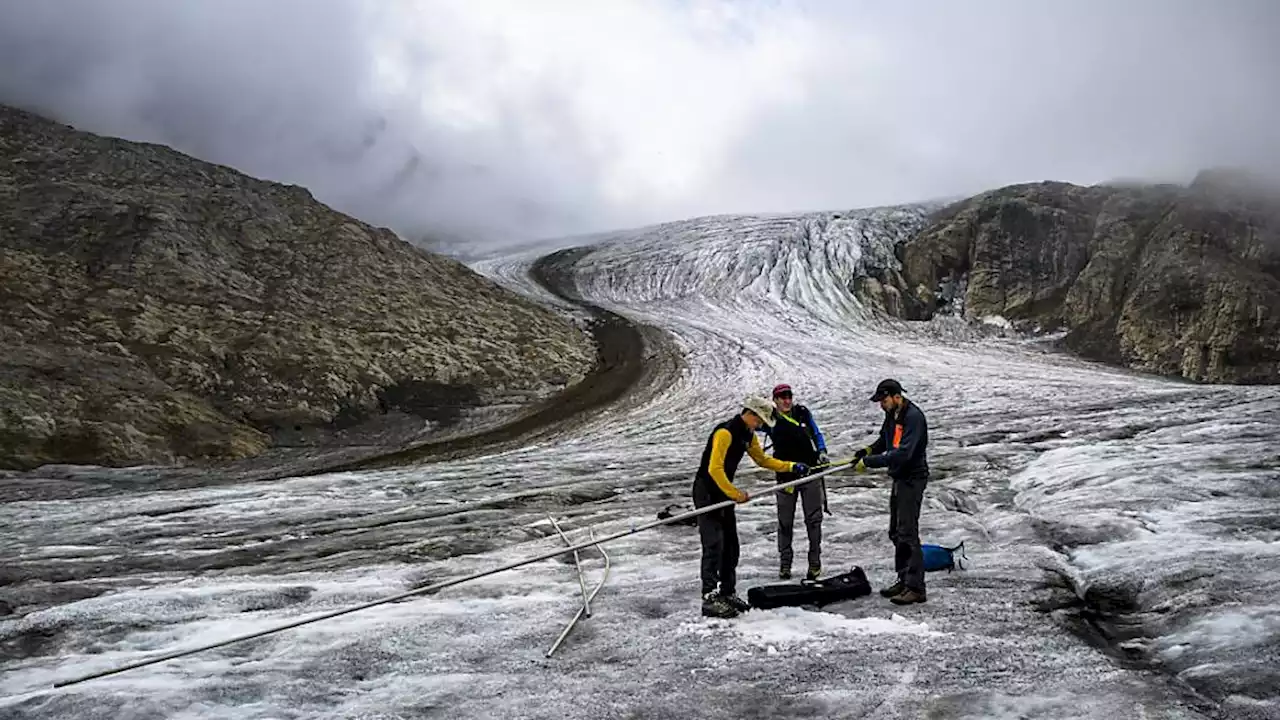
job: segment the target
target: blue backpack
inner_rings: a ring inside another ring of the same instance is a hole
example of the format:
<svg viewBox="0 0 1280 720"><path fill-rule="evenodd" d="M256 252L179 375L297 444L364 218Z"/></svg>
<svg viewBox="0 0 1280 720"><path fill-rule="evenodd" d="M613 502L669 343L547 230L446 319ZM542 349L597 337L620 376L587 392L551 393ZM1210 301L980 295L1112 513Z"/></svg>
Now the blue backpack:
<svg viewBox="0 0 1280 720"><path fill-rule="evenodd" d="M963 550L964 542L950 548L934 544L921 544L924 558L924 567L926 571L952 570L956 568L964 569L961 561L956 559L955 555L958 551L961 558L969 560Z"/></svg>

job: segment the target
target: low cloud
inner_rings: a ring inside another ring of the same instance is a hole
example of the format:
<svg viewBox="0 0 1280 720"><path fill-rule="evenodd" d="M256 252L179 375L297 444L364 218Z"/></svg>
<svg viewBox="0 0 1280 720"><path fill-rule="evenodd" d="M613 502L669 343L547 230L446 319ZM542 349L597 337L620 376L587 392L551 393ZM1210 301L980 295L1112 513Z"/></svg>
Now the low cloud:
<svg viewBox="0 0 1280 720"><path fill-rule="evenodd" d="M1185 182L1203 166L1241 165L1272 173L1280 164L1280 44L1273 42L1280 6L1265 0L1084 2L876 3L685 0L474 0L228 0L186 4L167 0L0 0L0 102L34 109L95 132L161 143L260 177L305 185L330 205L404 233L494 243L628 226L702 214L853 207L968 193L1006 183L1050 179L1092 183L1124 176Z"/></svg>

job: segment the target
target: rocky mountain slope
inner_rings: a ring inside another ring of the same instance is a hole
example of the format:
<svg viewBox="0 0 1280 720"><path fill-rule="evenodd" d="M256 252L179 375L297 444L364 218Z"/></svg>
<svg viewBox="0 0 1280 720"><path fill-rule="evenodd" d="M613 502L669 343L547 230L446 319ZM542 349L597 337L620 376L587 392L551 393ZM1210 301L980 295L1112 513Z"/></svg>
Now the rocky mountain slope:
<svg viewBox="0 0 1280 720"><path fill-rule="evenodd" d="M1084 187L1054 182L1011 186L987 192L938 211L925 229L899 248L904 317L925 320L940 310L959 312L974 320L996 315L1025 326L1065 330L1064 345L1084 356L1152 372L1201 381L1244 383L1280 382L1280 192L1233 171L1205 171L1189 187L1138 185Z"/></svg>
<svg viewBox="0 0 1280 720"><path fill-rule="evenodd" d="M16 109L0 107L0 467L25 468L48 462L124 464L254 456L289 431L350 426L391 412L445 426L468 407L525 403L547 395L586 375L596 354L583 330L449 259L424 251L318 203L302 188L261 181L162 147L87 134Z"/></svg>

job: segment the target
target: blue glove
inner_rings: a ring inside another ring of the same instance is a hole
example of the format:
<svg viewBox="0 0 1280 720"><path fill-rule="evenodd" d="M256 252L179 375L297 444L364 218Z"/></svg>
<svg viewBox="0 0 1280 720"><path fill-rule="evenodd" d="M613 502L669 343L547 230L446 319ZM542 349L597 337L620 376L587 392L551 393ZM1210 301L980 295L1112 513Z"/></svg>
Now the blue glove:
<svg viewBox="0 0 1280 720"><path fill-rule="evenodd" d="M809 466L803 463L795 462L793 466L792 472L798 476L796 477L803 477L809 474L810 470L811 470Z"/></svg>

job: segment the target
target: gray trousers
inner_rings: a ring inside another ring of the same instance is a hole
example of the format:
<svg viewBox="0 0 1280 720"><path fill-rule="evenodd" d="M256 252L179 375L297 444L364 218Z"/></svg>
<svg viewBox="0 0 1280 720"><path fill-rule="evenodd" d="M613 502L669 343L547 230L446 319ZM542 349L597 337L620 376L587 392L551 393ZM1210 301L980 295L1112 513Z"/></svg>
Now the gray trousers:
<svg viewBox="0 0 1280 720"><path fill-rule="evenodd" d="M776 491L778 522L777 542L781 565L791 566L793 559L792 542L793 538L797 500L797 495L803 510L803 517L809 543L808 548L808 563L810 567L819 567L821 563L821 542L824 492L823 479L820 478L793 488L794 492ZM779 484L796 479L793 474L778 474Z"/></svg>

